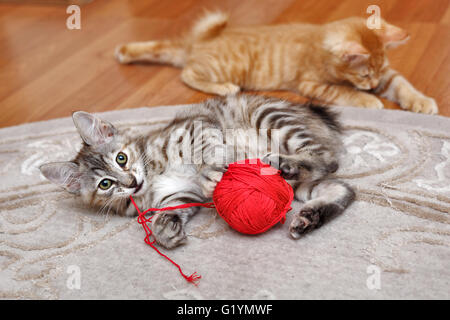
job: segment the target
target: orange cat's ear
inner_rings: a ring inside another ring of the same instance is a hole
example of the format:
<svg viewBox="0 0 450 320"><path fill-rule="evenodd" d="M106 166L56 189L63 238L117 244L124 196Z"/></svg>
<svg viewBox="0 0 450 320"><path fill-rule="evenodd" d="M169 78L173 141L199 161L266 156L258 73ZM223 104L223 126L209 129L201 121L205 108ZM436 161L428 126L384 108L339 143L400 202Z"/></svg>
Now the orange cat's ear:
<svg viewBox="0 0 450 320"><path fill-rule="evenodd" d="M379 38L380 38L386 49L394 48L406 42L409 38L408 32L400 28L387 23L383 23L381 29L375 30Z"/></svg>
<svg viewBox="0 0 450 320"><path fill-rule="evenodd" d="M343 60L351 65L357 65L363 62L367 61L367 60L370 56L370 54L366 48L357 42L351 41L345 41L347 42L343 42L341 48L340 53L341 51L341 57Z"/></svg>

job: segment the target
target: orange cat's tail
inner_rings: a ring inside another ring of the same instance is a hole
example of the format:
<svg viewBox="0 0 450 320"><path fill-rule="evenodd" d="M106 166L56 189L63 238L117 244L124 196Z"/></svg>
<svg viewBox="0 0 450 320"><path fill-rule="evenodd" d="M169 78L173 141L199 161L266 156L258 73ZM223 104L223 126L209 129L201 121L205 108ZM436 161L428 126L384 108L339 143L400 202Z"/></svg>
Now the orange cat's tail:
<svg viewBox="0 0 450 320"><path fill-rule="evenodd" d="M218 11L216 12L208 12L195 23L191 31L192 41L200 41L210 39L215 37L219 35L222 30L226 27L228 20L228 15L223 12Z"/></svg>

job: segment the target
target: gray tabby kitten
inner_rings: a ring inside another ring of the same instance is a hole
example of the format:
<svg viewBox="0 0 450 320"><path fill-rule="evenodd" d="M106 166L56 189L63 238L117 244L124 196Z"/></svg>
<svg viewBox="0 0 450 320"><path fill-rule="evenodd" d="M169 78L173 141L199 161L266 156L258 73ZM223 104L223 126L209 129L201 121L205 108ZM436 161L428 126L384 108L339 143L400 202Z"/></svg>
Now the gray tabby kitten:
<svg viewBox="0 0 450 320"><path fill-rule="evenodd" d="M299 105L276 99L245 95L212 99L181 113L165 127L137 136L118 131L113 125L84 112L73 113L73 120L84 142L83 146L73 161L43 164L40 169L45 177L70 192L79 195L83 201L93 207L111 210L121 215L134 216L138 213L130 202L129 195L133 196L140 208L175 206L183 203L204 202L209 200L228 163L249 158L258 158L280 169L282 175L293 187L296 199L304 202L301 210L295 213L289 228L290 235L296 239L303 233L320 225L325 219L344 210L354 200L354 192L346 183L328 177L338 168L337 157L341 148L340 127L335 114L323 107ZM173 248L186 240L185 224L199 208L189 208L180 210L158 213L154 216L151 227L156 240L166 248Z"/></svg>

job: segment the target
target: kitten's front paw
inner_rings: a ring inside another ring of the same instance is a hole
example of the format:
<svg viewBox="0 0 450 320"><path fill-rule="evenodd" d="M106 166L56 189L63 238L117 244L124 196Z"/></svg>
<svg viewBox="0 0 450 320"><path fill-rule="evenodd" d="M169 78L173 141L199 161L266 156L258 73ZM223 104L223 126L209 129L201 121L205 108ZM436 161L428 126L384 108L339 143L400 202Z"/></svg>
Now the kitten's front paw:
<svg viewBox="0 0 450 320"><path fill-rule="evenodd" d="M262 163L263 162L270 165L275 168L280 170L280 174L284 179L289 180L299 180L302 168L301 164L298 160L289 158L281 155L276 154L272 154L268 154L262 159Z"/></svg>
<svg viewBox="0 0 450 320"><path fill-rule="evenodd" d="M356 106L371 109L383 109L384 105L381 100L374 96L369 94L363 94L359 96L358 97L355 101Z"/></svg>
<svg viewBox="0 0 450 320"><path fill-rule="evenodd" d="M410 110L417 113L433 114L437 114L438 112L438 107L434 99L429 97L423 96L421 96L416 98L408 100L409 101L404 102L401 104L402 108Z"/></svg>
<svg viewBox="0 0 450 320"><path fill-rule="evenodd" d="M128 53L127 46L128 45L119 45L121 46L117 46L115 50L115 56L118 61L122 64L126 64L131 62L132 60Z"/></svg>
<svg viewBox="0 0 450 320"><path fill-rule="evenodd" d="M186 240L186 236L181 218L180 218L179 214L169 211L156 214L153 218L152 223L152 231L155 238L157 242L168 249L173 248L179 245L184 243Z"/></svg>
<svg viewBox="0 0 450 320"><path fill-rule="evenodd" d="M224 169L212 170L211 170L207 172L202 175L202 191L205 198L211 198L216 187L218 183L222 178L224 171L226 171L225 167L222 168Z"/></svg>

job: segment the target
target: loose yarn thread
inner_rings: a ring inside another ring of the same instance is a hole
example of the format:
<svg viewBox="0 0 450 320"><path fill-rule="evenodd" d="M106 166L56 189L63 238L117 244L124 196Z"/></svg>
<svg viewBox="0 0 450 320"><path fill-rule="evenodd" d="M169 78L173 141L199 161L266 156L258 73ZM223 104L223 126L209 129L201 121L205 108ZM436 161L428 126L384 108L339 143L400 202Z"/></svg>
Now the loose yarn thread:
<svg viewBox="0 0 450 320"><path fill-rule="evenodd" d="M189 276L183 273L181 267L166 255L161 252L155 245L156 240L150 240L151 235L152 237L152 232L150 228L147 223L151 223L153 216L146 218L145 216L148 212L159 211L165 211L179 209L187 208L195 206L202 206L208 208L213 208L215 204L211 203L192 203L179 205L177 206L161 208L150 208L142 212L139 209L132 196L130 194L130 199L137 211L139 215L137 219L138 223L141 224L146 234L144 241L151 247L160 255L165 258L178 268L181 275L189 282L197 285L201 278L201 275L199 275L195 272Z"/></svg>
<svg viewBox="0 0 450 320"><path fill-rule="evenodd" d="M293 191L291 187L280 175L280 171L262 162L258 159L247 159L247 160L230 164L214 191L213 196L213 203L191 203L162 208L150 208L141 213L132 196L130 198L139 215L137 220L143 227L146 233L145 242L161 255L177 267L181 275L189 282L197 285L202 277L195 272L189 276L183 273L181 267L166 255L161 252L155 245L156 240L150 240L152 232L147 223L151 223L153 216L145 217L148 212L173 210L199 206L216 209L221 217L234 229L244 234L256 234L264 232L279 222L284 223L287 211L291 209L290 205L293 199Z"/></svg>

